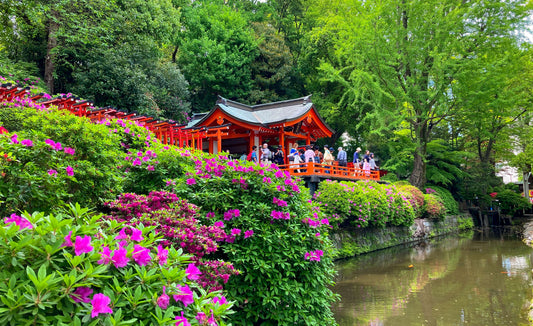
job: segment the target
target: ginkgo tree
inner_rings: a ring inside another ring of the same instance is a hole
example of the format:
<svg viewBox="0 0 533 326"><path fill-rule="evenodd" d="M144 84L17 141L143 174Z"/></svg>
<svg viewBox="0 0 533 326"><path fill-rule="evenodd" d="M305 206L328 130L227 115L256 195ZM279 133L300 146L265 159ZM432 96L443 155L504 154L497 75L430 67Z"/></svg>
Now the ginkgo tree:
<svg viewBox="0 0 533 326"><path fill-rule="evenodd" d="M404 121L408 123L415 146L413 153L413 168L409 178L412 185L421 186L426 182L427 144L432 140L434 128L444 123L459 111L461 100L458 95L467 96L458 87L469 87L457 82L471 70L473 64L482 64L478 59L480 55L490 55L490 50L501 51L501 47L495 46L517 38L517 31L523 27L530 8L527 1L509 1L503 2L494 0L452 1L415 1L409 0L377 1L341 0L334 3L318 0L314 10L319 12L317 26L312 33L314 39L320 40L324 34L332 36L330 56L323 59L320 68L324 82L335 82L342 90L337 106L343 110L338 115L361 124L371 126L370 131L378 133L393 130Z"/></svg>

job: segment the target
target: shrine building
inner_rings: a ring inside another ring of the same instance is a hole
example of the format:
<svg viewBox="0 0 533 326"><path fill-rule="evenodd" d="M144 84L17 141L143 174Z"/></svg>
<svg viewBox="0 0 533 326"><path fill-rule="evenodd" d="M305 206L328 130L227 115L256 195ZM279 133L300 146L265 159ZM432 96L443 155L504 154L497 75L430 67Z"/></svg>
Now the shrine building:
<svg viewBox="0 0 533 326"><path fill-rule="evenodd" d="M194 114L192 119L185 128L192 136L193 143L192 147L198 148L211 153L226 151L232 154L239 154L251 152L253 144L259 147L265 142L270 146L282 146L286 154L294 143L310 145L320 138L331 137L334 131L325 123L318 113L309 95L305 97L270 103L254 105L247 105L219 97L213 109L207 113Z"/></svg>

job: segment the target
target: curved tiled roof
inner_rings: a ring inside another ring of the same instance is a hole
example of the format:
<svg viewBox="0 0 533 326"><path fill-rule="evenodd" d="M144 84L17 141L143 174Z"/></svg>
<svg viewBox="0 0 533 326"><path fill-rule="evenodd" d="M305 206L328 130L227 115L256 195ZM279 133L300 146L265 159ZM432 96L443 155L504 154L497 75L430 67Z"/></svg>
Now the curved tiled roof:
<svg viewBox="0 0 533 326"><path fill-rule="evenodd" d="M293 121L299 119L310 111L313 107L311 100L311 95L300 98L263 104L253 105L248 105L219 97L214 108L208 113L199 114L189 123L188 127L193 127L198 125L205 121L218 107L227 114L237 120L251 124L266 127L270 125ZM326 125L325 122L321 121Z"/></svg>

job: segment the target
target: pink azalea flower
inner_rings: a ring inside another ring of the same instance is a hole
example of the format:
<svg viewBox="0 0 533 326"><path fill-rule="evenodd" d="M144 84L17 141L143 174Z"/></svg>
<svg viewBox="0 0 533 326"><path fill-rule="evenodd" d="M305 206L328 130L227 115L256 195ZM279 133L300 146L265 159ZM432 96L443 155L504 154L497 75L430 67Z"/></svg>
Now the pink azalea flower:
<svg viewBox="0 0 533 326"><path fill-rule="evenodd" d="M245 239L251 237L254 233L254 231L252 230L247 230L246 232L245 230L244 237Z"/></svg>
<svg viewBox="0 0 533 326"><path fill-rule="evenodd" d="M54 176L57 175L58 172L57 171L53 169L49 169L48 172L48 173L50 176Z"/></svg>
<svg viewBox="0 0 533 326"><path fill-rule="evenodd" d="M20 227L20 229L28 228L29 229L33 229L33 225L25 218L21 216L17 215L13 213L13 214L10 215L10 217L6 217L4 220L5 223L9 225L9 224L14 223Z"/></svg>
<svg viewBox="0 0 533 326"><path fill-rule="evenodd" d="M231 231L231 234L234 236L240 235L241 234L241 230L237 228L233 228Z"/></svg>
<svg viewBox="0 0 533 326"><path fill-rule="evenodd" d="M193 295L193 294L188 285L180 286L178 284L177 288L180 294L176 294L172 296L176 302L181 301L184 305L186 307L190 304L194 302Z"/></svg>
<svg viewBox="0 0 533 326"><path fill-rule="evenodd" d="M71 238L72 234L72 231L69 231L68 235L67 235L64 237L65 241L62 245L62 246L67 247L72 247L75 245L72 242Z"/></svg>
<svg viewBox="0 0 533 326"><path fill-rule="evenodd" d="M112 253L109 247L104 245L101 254L101 259L96 262L99 264L107 264L111 262L111 253Z"/></svg>
<svg viewBox="0 0 533 326"><path fill-rule="evenodd" d="M56 151L60 151L62 148L62 144L58 142L56 143L52 146Z"/></svg>
<svg viewBox="0 0 533 326"><path fill-rule="evenodd" d="M33 146L33 142L31 140L27 139L23 140L21 142L22 145L29 147Z"/></svg>
<svg viewBox="0 0 533 326"><path fill-rule="evenodd" d="M161 245L158 245L157 250L157 258L160 265L162 265L166 264L168 257L168 250L163 248Z"/></svg>
<svg viewBox="0 0 533 326"><path fill-rule="evenodd" d="M132 231L131 240L136 241L140 241L144 240L144 237L142 235L142 230L137 229L133 228Z"/></svg>
<svg viewBox="0 0 533 326"><path fill-rule="evenodd" d="M207 321L207 317L205 313L203 312L198 312L197 316L195 317L198 321L199 324L202 325L206 323Z"/></svg>
<svg viewBox="0 0 533 326"><path fill-rule="evenodd" d="M224 228L225 226L223 221L218 221L214 223L213 226L220 228Z"/></svg>
<svg viewBox="0 0 533 326"><path fill-rule="evenodd" d="M222 295L219 297L214 297L213 299L213 303L216 304L222 305L227 303L227 299Z"/></svg>
<svg viewBox="0 0 533 326"><path fill-rule="evenodd" d="M142 162L141 161L139 158L137 158L133 161L132 165L134 166L138 165L141 165Z"/></svg>
<svg viewBox="0 0 533 326"><path fill-rule="evenodd" d="M127 251L125 248L120 247L119 249L113 251L113 256L112 254L111 261L113 262L114 266L118 268L121 267L125 267L129 261L129 258L126 257Z"/></svg>
<svg viewBox="0 0 533 326"><path fill-rule="evenodd" d="M141 246L137 245L134 245L134 249L132 254L132 258L141 266L148 265L148 264L151 260L150 254L150 250Z"/></svg>
<svg viewBox="0 0 533 326"><path fill-rule="evenodd" d="M148 167L147 165L147 170L150 171L154 171L155 170L154 166L150 165Z"/></svg>
<svg viewBox="0 0 533 326"><path fill-rule="evenodd" d="M91 245L91 236L83 236L85 237L76 236L75 243L74 242L75 255L78 256L84 253L88 253L92 251L94 249Z"/></svg>
<svg viewBox="0 0 533 326"><path fill-rule="evenodd" d="M96 293L91 301L92 306L91 317L93 318L97 317L100 313L113 313L112 309L109 306L111 299L105 295L101 293Z"/></svg>
<svg viewBox="0 0 533 326"><path fill-rule="evenodd" d="M74 155L75 153L75 149L69 147L65 147L67 148L64 148L64 152L67 154Z"/></svg>
<svg viewBox="0 0 533 326"><path fill-rule="evenodd" d="M200 275L202 274L198 268L192 263L190 263L187 268L186 271L187 278L191 280L198 280Z"/></svg>
<svg viewBox="0 0 533 326"><path fill-rule="evenodd" d="M10 139L10 142L14 144L19 144L18 137L18 135L17 134L13 134Z"/></svg>
<svg viewBox="0 0 533 326"><path fill-rule="evenodd" d="M176 316L175 318L177 321L175 325L178 326L191 326L191 325L186 317L184 317L183 313L185 312L181 311L181 318L180 316Z"/></svg>
<svg viewBox="0 0 533 326"><path fill-rule="evenodd" d="M115 238L115 240L128 239L128 235L126 235L125 230L127 228L122 228L119 232L119 233Z"/></svg>
<svg viewBox="0 0 533 326"><path fill-rule="evenodd" d="M168 306L170 301L170 297L166 294L166 288L167 287L163 286L163 292L161 296L157 299L157 303L160 308L163 309L167 309Z"/></svg>
<svg viewBox="0 0 533 326"><path fill-rule="evenodd" d="M66 172L68 176L72 176L74 175L74 171L72 167L71 166L67 166L66 168Z"/></svg>
<svg viewBox="0 0 533 326"><path fill-rule="evenodd" d="M88 303L91 301L89 297L93 292L92 288L86 287L79 287L69 296L77 303L81 302Z"/></svg>
<svg viewBox="0 0 533 326"><path fill-rule="evenodd" d="M194 178L190 178L186 180L186 184L188 185L191 185L196 184L196 180Z"/></svg>
<svg viewBox="0 0 533 326"><path fill-rule="evenodd" d="M211 317L207 320L207 322L209 326L218 326L218 325L213 315L213 313L211 313Z"/></svg>

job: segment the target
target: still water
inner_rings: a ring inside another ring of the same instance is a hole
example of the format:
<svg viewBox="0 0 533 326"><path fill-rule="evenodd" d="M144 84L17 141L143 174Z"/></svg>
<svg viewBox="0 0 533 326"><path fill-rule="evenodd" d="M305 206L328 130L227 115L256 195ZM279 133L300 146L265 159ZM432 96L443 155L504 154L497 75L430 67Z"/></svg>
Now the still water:
<svg viewBox="0 0 533 326"><path fill-rule="evenodd" d="M497 230L483 233L471 233L467 235L443 238L409 247L387 249L337 263L338 276L334 291L342 296L341 301L336 303L333 308L336 320L341 325L386 325L399 326L422 325L527 325L527 308L532 297L532 273L533 249L525 245L518 239Z"/></svg>

